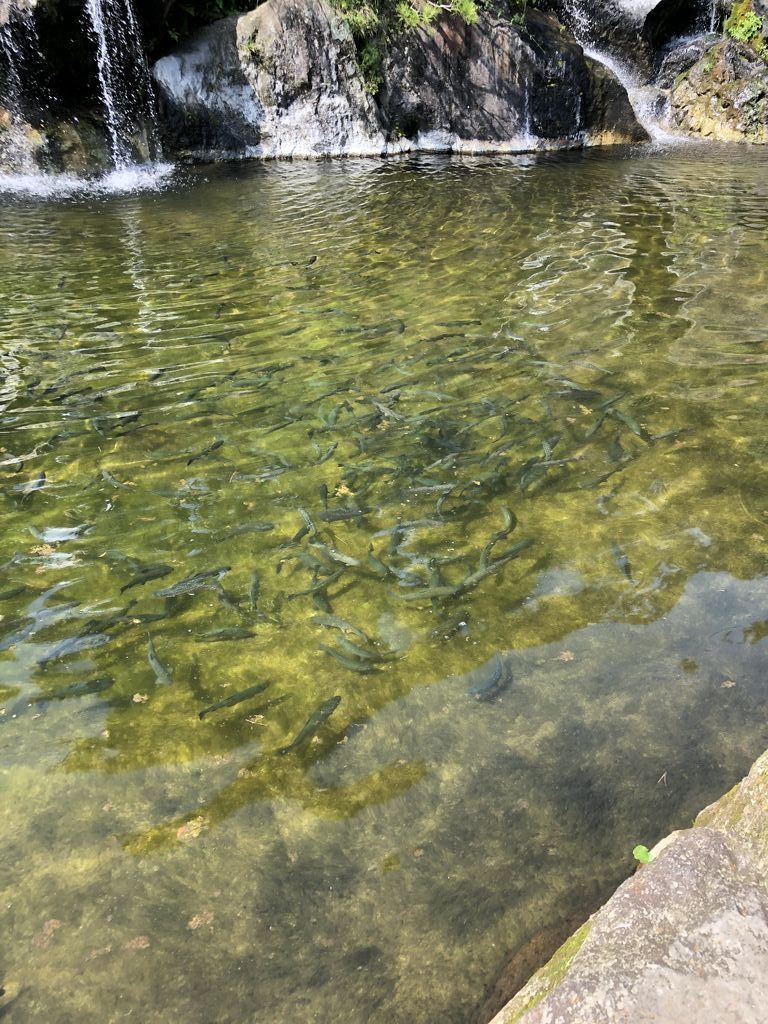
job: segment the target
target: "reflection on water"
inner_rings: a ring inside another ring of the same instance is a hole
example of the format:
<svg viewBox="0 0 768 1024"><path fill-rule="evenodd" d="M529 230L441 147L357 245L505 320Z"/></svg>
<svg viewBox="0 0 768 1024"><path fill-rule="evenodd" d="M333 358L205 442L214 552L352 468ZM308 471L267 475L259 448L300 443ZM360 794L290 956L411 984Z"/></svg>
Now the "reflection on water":
<svg viewBox="0 0 768 1024"><path fill-rule="evenodd" d="M5 198L0 252L3 545L0 574L1 972L11 1021L160 1020L467 1022L505 958L543 929L592 907L628 869L629 850L681 824L740 775L763 748L766 519L764 377L766 180L760 156L689 150L667 155L576 155L517 160L360 162L206 170L175 191L50 204Z"/></svg>

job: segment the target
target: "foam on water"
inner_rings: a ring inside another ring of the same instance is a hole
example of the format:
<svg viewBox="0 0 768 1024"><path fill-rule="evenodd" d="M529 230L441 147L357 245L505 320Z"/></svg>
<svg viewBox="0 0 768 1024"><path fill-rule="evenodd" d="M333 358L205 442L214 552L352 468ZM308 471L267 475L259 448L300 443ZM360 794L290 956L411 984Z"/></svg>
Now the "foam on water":
<svg viewBox="0 0 768 1024"><path fill-rule="evenodd" d="M143 165L131 165L115 169L95 178L86 178L70 174L0 174L0 194L7 193L43 199L62 198L78 195L117 195L135 192L157 191L166 187L170 184L175 168L172 163L156 163Z"/></svg>

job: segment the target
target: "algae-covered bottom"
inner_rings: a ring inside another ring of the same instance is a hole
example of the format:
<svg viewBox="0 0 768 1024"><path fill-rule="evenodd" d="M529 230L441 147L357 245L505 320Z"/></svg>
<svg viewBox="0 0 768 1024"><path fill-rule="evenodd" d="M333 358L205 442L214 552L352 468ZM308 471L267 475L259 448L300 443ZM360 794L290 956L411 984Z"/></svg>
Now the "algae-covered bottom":
<svg viewBox="0 0 768 1024"><path fill-rule="evenodd" d="M36 203L5 197L0 223L2 555L0 565L0 1014L9 1021L284 1022L423 1024L472 1021L504 960L543 930L596 904L629 868L632 847L652 843L733 783L765 746L768 511L766 380L768 178L761 155L688 150L502 160L358 162L204 170L163 193Z"/></svg>

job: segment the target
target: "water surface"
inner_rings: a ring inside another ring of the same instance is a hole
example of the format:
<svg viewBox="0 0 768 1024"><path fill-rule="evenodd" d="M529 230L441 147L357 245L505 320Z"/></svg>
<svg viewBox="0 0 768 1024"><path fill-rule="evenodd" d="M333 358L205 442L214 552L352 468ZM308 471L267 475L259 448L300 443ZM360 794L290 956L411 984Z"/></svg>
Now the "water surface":
<svg viewBox="0 0 768 1024"><path fill-rule="evenodd" d="M630 869L630 849L683 825L741 775L765 746L768 497L765 468L768 179L760 153L690 149L472 161L436 159L226 167L186 173L164 192L52 202L5 196L0 217L2 555L0 559L0 974L8 1021L190 1021L445 1024L481 1020L482 997L508 956L544 929L593 908ZM338 696L338 706L298 748L282 754L318 707ZM156 592L214 569L195 592L170 598ZM198 717L209 705L264 682L248 700ZM500 664L504 680L480 699L467 691L492 681ZM320 617L339 616L360 632L343 632ZM149 663L149 640L171 682Z"/></svg>

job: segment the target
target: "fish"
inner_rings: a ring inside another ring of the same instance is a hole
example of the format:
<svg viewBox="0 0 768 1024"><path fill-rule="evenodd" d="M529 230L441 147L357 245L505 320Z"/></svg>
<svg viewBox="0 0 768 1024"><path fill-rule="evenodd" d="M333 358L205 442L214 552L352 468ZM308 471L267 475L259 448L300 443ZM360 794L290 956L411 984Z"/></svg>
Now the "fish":
<svg viewBox="0 0 768 1024"><path fill-rule="evenodd" d="M190 594L202 589L208 588L230 571L231 566L224 566L218 568L197 573L178 582L155 592L155 596L162 597L175 597L185 594Z"/></svg>
<svg viewBox="0 0 768 1024"><path fill-rule="evenodd" d="M480 568L485 568L489 563L491 553L494 546L500 541L507 538L517 525L517 519L513 512L506 506L502 506L502 515L504 520L504 524L503 528L492 535L482 552L480 558Z"/></svg>
<svg viewBox="0 0 768 1024"><path fill-rule="evenodd" d="M189 466L221 448L224 444L223 439L217 439L201 451L189 458L186 464Z"/></svg>
<svg viewBox="0 0 768 1024"><path fill-rule="evenodd" d="M333 658L343 667L362 674L368 674L377 670L371 662L363 660L358 655L352 656L346 655L335 648L322 644L318 648Z"/></svg>
<svg viewBox="0 0 768 1024"><path fill-rule="evenodd" d="M338 442L333 442L325 452L323 452L315 463L318 466L323 464L332 457L338 446Z"/></svg>
<svg viewBox="0 0 768 1024"><path fill-rule="evenodd" d="M460 633L464 636L469 635L469 612L463 609L456 614L441 625L432 630L430 635L432 639L439 640L448 640Z"/></svg>
<svg viewBox="0 0 768 1024"><path fill-rule="evenodd" d="M466 679L473 683L467 691L467 695L481 702L490 702L502 694L514 682L511 670L505 659L497 652L488 662L469 673Z"/></svg>
<svg viewBox="0 0 768 1024"><path fill-rule="evenodd" d="M612 407L609 409L608 414L629 428L629 430L648 444L652 443L652 438L648 431L640 425L638 421L632 416Z"/></svg>
<svg viewBox="0 0 768 1024"><path fill-rule="evenodd" d="M161 685L169 685L173 683L173 678L168 669L163 665L158 656L152 638L148 637L148 661L155 674L157 683Z"/></svg>
<svg viewBox="0 0 768 1024"><path fill-rule="evenodd" d="M628 580L634 583L629 559L623 549L619 546L617 542L611 541L611 548L616 564Z"/></svg>
<svg viewBox="0 0 768 1024"><path fill-rule="evenodd" d="M356 558L346 554L324 544L318 541L312 541L312 546L316 548L324 554L332 561L347 567L358 567L362 563Z"/></svg>
<svg viewBox="0 0 768 1024"><path fill-rule="evenodd" d="M272 684L269 682L262 682L254 685L244 690L235 693L207 707L198 713L198 717L201 721L209 714L215 711L231 707L248 700L267 689Z"/></svg>
<svg viewBox="0 0 768 1024"><path fill-rule="evenodd" d="M101 477L114 488L124 488L130 485L129 484L118 480L117 478L106 469L101 470Z"/></svg>
<svg viewBox="0 0 768 1024"><path fill-rule="evenodd" d="M134 587L143 585L150 581L164 577L172 572L172 567L164 564L158 564L145 567L139 570L135 576L119 589L121 593Z"/></svg>
<svg viewBox="0 0 768 1024"><path fill-rule="evenodd" d="M15 485L14 490L22 495L22 501L28 498L36 492L44 488L47 480L46 473L42 470L35 479L21 484Z"/></svg>
<svg viewBox="0 0 768 1024"><path fill-rule="evenodd" d="M254 571L251 577L251 581L249 589L249 597L251 609L255 612L257 609L261 583L259 572Z"/></svg>
<svg viewBox="0 0 768 1024"><path fill-rule="evenodd" d="M87 524L83 524L73 527L47 527L42 530L29 526L29 530L32 535L43 543L54 545L78 539L93 528Z"/></svg>
<svg viewBox="0 0 768 1024"><path fill-rule="evenodd" d="M256 533L269 532L275 529L275 525L273 522L265 521L264 522L250 523L244 524L221 531L213 538L217 543L250 533Z"/></svg>
<svg viewBox="0 0 768 1024"><path fill-rule="evenodd" d="M25 583L0 593L0 601L9 600L25 593L29 589Z"/></svg>
<svg viewBox="0 0 768 1024"><path fill-rule="evenodd" d="M55 644L47 654L38 659L38 665L42 666L48 663L85 650L90 650L104 645L111 639L108 635L101 633L95 633L67 638Z"/></svg>
<svg viewBox="0 0 768 1024"><path fill-rule="evenodd" d="M79 697L103 692L114 685L114 679L110 677L103 677L95 679L74 683L45 694L40 694L30 699L30 704L43 703L54 700L58 701L67 699L71 697Z"/></svg>
<svg viewBox="0 0 768 1024"><path fill-rule="evenodd" d="M284 747L278 749L278 753L284 755L296 750L305 742L317 732L320 727L334 712L341 702L342 698L337 695L322 702L310 716L303 727L291 743Z"/></svg>
<svg viewBox="0 0 768 1024"><path fill-rule="evenodd" d="M330 509L321 511L317 517L322 521L328 523L348 521L355 519L359 519L370 512L374 511L372 507L364 507L362 508L352 508Z"/></svg>
<svg viewBox="0 0 768 1024"><path fill-rule="evenodd" d="M298 597L307 596L326 591L328 587L341 578L344 573L345 569L341 569L325 577L308 588L304 590L286 594L287 600L292 600Z"/></svg>
<svg viewBox="0 0 768 1024"><path fill-rule="evenodd" d="M341 636L338 641L343 650L355 658L376 663L393 660L400 656L399 652L395 651L376 651L365 648L350 640L345 636Z"/></svg>
<svg viewBox="0 0 768 1024"><path fill-rule="evenodd" d="M211 642L230 641L251 638L255 636L253 632L243 627L237 626L232 627L226 627L200 634L196 638L197 642Z"/></svg>
<svg viewBox="0 0 768 1024"><path fill-rule="evenodd" d="M291 539L291 543L298 543L304 536L309 535L314 539L317 535L317 529L309 513L306 509L299 507L298 512L304 522L297 532Z"/></svg>
<svg viewBox="0 0 768 1024"><path fill-rule="evenodd" d="M319 614L311 617L310 621L315 624L327 628L334 628L346 633L350 633L358 637L368 643L372 643L371 638L361 629L341 617L330 614Z"/></svg>

